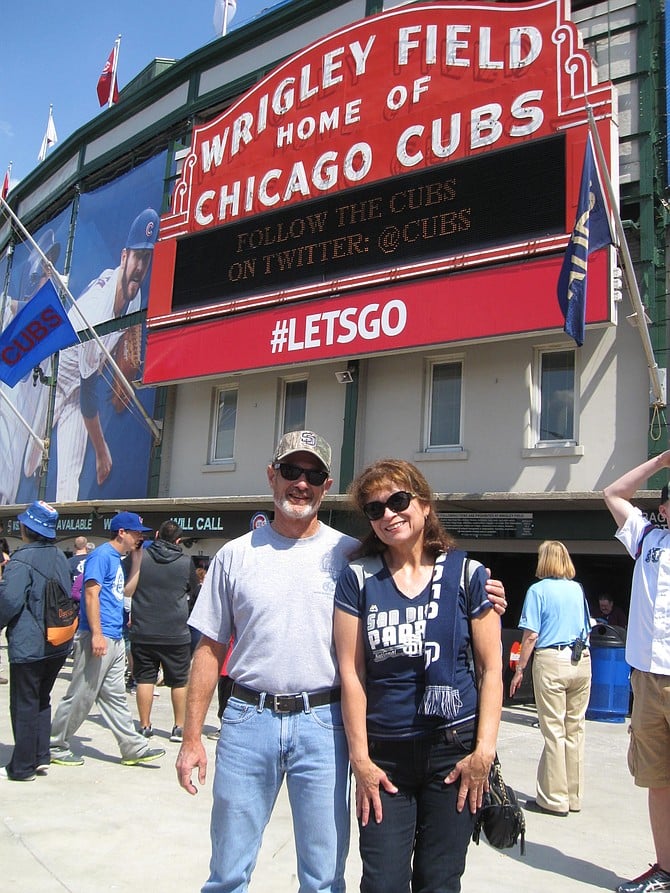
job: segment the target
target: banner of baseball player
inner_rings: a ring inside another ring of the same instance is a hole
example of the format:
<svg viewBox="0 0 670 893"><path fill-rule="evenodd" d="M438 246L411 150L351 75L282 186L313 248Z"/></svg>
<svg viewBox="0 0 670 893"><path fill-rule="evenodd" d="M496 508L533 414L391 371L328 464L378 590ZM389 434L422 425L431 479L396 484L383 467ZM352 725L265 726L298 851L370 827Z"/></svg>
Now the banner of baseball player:
<svg viewBox="0 0 670 893"><path fill-rule="evenodd" d="M61 503L95 499L138 498L146 497L152 444L150 432L114 378L103 351L87 334L84 322L73 307L67 313L83 342L60 352L55 387L51 387L51 359L42 365L42 374L30 374L14 388L4 391L40 437L50 436L45 498ZM108 324L101 340L129 380L141 380L145 333L135 314L146 305L154 248L158 232L166 157L164 152L97 190L81 195L72 227L73 210L70 206L32 236L59 272L69 273L68 286L89 325ZM0 504L32 501L38 494L41 452L22 425L6 407L0 406ZM26 244L19 244L14 252L2 327L11 319L19 301L27 301L42 283L43 265ZM154 414L155 388L140 390L140 399L148 414ZM70 270L62 268L71 238ZM53 421L47 432L47 409L51 404Z"/></svg>
<svg viewBox="0 0 670 893"><path fill-rule="evenodd" d="M600 84L574 24L565 18L564 0L508 4L437 3L405 6L355 23L320 40L288 59L220 116L195 129L169 214L163 217L154 259L145 380L151 382L352 355L561 327L563 322L556 300L556 280L574 217L591 105L614 179L617 173L614 90L610 83ZM590 269L588 323L608 323L614 316L609 291L611 257L605 249L606 260ZM496 285L475 304L471 295L491 273Z"/></svg>
<svg viewBox="0 0 670 893"><path fill-rule="evenodd" d="M32 501L37 498L42 460L42 450L19 419L2 401L0 405L0 504L12 504ZM7 290L2 299L2 329L4 330L19 311L47 281L48 274L40 254L26 242L16 245L13 252ZM45 436L50 392L49 383L53 373L53 357L49 357L35 370L28 373L13 388L1 383L2 391L40 438ZM73 207L69 205L48 223L33 234L38 246L57 271L63 274Z"/></svg>

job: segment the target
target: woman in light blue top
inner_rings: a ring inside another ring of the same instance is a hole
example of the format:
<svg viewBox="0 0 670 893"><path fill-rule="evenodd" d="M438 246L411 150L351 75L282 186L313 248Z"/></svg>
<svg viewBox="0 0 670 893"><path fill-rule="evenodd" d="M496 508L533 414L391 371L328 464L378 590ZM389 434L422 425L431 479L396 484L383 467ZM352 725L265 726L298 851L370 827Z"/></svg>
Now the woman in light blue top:
<svg viewBox="0 0 670 893"><path fill-rule="evenodd" d="M575 581L575 568L565 545L557 541L545 541L539 547L536 574L539 581L530 587L526 595L519 625L523 632L519 661L510 688L510 696L514 696L521 683L529 660L533 655L532 674L539 724L544 738L544 747L538 767L536 800L527 801L526 809L558 816L580 811L583 787L585 715L589 699L591 682L591 662L587 645L590 626L588 609L581 584Z"/></svg>

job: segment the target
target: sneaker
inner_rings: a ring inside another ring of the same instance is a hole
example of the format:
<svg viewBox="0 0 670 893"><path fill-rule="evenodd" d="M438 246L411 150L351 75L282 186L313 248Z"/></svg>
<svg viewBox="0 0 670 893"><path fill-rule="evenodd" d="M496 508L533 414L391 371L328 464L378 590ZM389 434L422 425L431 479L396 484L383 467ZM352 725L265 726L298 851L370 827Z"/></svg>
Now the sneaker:
<svg viewBox="0 0 670 893"><path fill-rule="evenodd" d="M670 890L670 873L663 870L656 864L650 866L649 870L633 880L623 883L617 887L617 893L654 893L654 891L663 891Z"/></svg>
<svg viewBox="0 0 670 893"><path fill-rule="evenodd" d="M153 733L152 726L151 725L139 728L139 732L143 737L148 738L152 737Z"/></svg>
<svg viewBox="0 0 670 893"><path fill-rule="evenodd" d="M36 767L36 775L44 777L48 774L49 764L41 764Z"/></svg>
<svg viewBox="0 0 670 893"><path fill-rule="evenodd" d="M8 684L8 678L4 676L0 676L0 685L3 685Z"/></svg>
<svg viewBox="0 0 670 893"><path fill-rule="evenodd" d="M172 742L181 743L183 742L183 728L175 725L172 730L169 740Z"/></svg>
<svg viewBox="0 0 670 893"><path fill-rule="evenodd" d="M5 780L17 782L28 782L36 780L36 774L33 774L25 778L14 778L8 775L7 768L5 767L0 767L0 778Z"/></svg>
<svg viewBox="0 0 670 893"><path fill-rule="evenodd" d="M121 763L128 766L144 764L159 759L165 755L165 750L160 748L156 748L154 749L148 749L139 756L122 759Z"/></svg>
<svg viewBox="0 0 670 893"><path fill-rule="evenodd" d="M214 741L218 741L220 737L220 729L218 729L214 731L207 734L207 739L210 740Z"/></svg>
<svg viewBox="0 0 670 893"><path fill-rule="evenodd" d="M80 766L84 764L84 759L71 753L64 753L51 756L51 764L72 767Z"/></svg>

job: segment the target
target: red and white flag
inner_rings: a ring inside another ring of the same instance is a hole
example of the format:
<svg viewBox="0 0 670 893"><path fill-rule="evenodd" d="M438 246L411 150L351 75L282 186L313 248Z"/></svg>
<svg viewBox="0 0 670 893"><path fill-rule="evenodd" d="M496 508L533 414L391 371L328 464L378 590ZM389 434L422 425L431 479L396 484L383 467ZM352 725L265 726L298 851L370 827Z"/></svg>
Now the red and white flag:
<svg viewBox="0 0 670 893"><path fill-rule="evenodd" d="M10 178L12 166L12 163L10 162L5 174L2 187L1 195L3 200L7 197L10 187Z"/></svg>
<svg viewBox="0 0 670 893"><path fill-rule="evenodd" d="M236 12L237 4L237 0L215 0L213 19L213 25L217 36L225 36L229 26Z"/></svg>
<svg viewBox="0 0 670 893"><path fill-rule="evenodd" d="M38 157L38 162L43 162L46 157L48 149L56 143L58 139L53 118L52 106L50 106L48 121L47 126Z"/></svg>
<svg viewBox="0 0 670 893"><path fill-rule="evenodd" d="M118 54L120 42L120 37L115 43L113 48L104 66L97 84L97 93L100 106L108 105L108 107L118 102L119 94L117 78L117 70Z"/></svg>

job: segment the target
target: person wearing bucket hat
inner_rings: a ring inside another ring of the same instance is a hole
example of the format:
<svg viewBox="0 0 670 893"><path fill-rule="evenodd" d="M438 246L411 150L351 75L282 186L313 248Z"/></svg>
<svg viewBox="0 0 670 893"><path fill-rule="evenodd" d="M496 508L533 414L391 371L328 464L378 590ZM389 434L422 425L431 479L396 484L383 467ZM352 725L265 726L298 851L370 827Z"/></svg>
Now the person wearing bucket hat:
<svg viewBox="0 0 670 893"><path fill-rule="evenodd" d="M54 413L54 425L58 456L56 482L56 502L70 502L92 497L93 493L80 493L80 477L89 438L95 455L97 485L102 485L110 475L113 465L113 458L100 421L97 386L108 356L93 339L64 351L60 355ZM148 274L159 229L160 221L155 209L147 208L135 217L130 226L118 268L105 270L89 284L76 302L91 326L137 312L142 306L141 287ZM107 350L123 368L127 379L133 380L139 372L141 329L139 325L103 335L101 339ZM81 329L81 319L73 307L68 315L76 329ZM121 401L117 408L124 409Z"/></svg>
<svg viewBox="0 0 670 893"><path fill-rule="evenodd" d="M166 754L163 748L148 748L147 739L137 732L126 700L125 683L125 644L123 638L123 602L126 583L120 558L142 546L143 533L150 530L136 513L123 511L117 514L110 522L110 540L93 551L87 559L84 570L84 589L81 601L80 629L75 646L71 681L54 717L51 730L51 763L62 766L81 766L84 761L72 751L70 742L95 703L118 744L123 765L140 765L154 761Z"/></svg>
<svg viewBox="0 0 670 893"><path fill-rule="evenodd" d="M15 781L32 781L39 775L46 774L49 764L49 733L51 718L51 690L72 646L71 640L59 646L52 646L46 640L44 630L44 597L47 579L56 579L68 593L70 582L69 567L64 554L55 544L58 513L51 505L41 501L32 503L18 517L23 545L14 551L5 568L0 586L0 628L7 627L10 674L10 713L14 739L14 749L7 766L0 769L0 778Z"/></svg>

